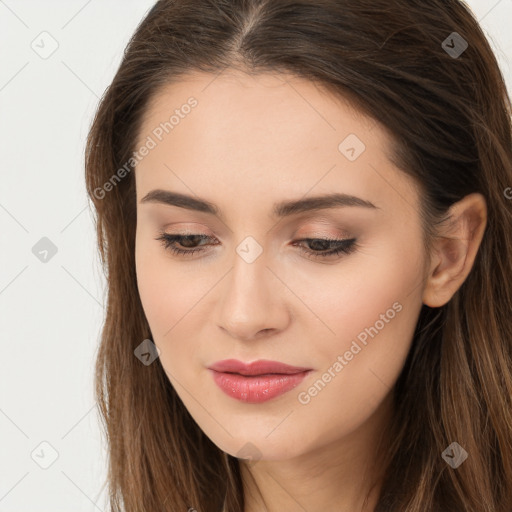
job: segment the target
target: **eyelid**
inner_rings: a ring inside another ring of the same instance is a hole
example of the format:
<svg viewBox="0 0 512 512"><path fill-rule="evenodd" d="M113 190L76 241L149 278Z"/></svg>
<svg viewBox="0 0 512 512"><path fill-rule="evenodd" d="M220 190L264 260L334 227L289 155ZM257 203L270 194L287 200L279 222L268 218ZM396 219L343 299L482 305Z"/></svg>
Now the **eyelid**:
<svg viewBox="0 0 512 512"><path fill-rule="evenodd" d="M304 234L300 233L300 232L293 235L293 239L297 238L302 239L306 238L307 239L311 239L315 238L324 239L340 240L353 238L352 234L348 232L333 232L314 230L313 231L309 230L305 230Z"/></svg>
<svg viewBox="0 0 512 512"><path fill-rule="evenodd" d="M171 236L179 236L198 235L209 238L211 240L215 239L219 240L219 237L213 234L213 232L209 229L202 223L195 223L174 223L165 225L159 230L160 234L165 233ZM186 226L184 227L179 227L184 224L193 224L193 227Z"/></svg>
<svg viewBox="0 0 512 512"><path fill-rule="evenodd" d="M295 232L293 234L291 238L298 238L302 239L305 238L338 239L336 240L355 238L355 233L349 231L341 228L333 228L331 223L330 227L322 228L313 228L311 229L301 228Z"/></svg>

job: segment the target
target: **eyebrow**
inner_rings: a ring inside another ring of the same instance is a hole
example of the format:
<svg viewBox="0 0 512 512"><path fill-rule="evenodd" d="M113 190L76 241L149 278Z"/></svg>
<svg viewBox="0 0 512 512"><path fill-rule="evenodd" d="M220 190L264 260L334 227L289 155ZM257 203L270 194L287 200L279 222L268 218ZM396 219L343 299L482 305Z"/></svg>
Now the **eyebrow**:
<svg viewBox="0 0 512 512"><path fill-rule="evenodd" d="M342 193L334 193L330 194L317 196L296 200L287 200L273 204L272 216L282 218L301 213L339 207L362 207L370 209L381 209L369 201L363 199L355 196ZM183 194L166 190L159 189L155 189L146 194L140 201L141 204L146 203L159 203L211 214L217 216L221 213L219 208L213 203L206 200Z"/></svg>

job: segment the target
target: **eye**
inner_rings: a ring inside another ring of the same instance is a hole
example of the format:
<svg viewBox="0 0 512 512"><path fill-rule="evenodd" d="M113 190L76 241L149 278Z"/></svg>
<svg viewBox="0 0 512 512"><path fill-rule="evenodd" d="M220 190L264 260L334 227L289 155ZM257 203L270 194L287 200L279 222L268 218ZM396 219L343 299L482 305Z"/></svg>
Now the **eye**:
<svg viewBox="0 0 512 512"><path fill-rule="evenodd" d="M301 246L299 246L303 252L316 258L326 258L332 256L336 256L340 254L349 254L357 248L356 240L355 238L347 239L328 239L306 238L293 243L293 246L300 242L306 242L315 249L313 250L307 249ZM334 247L331 249L328 247Z"/></svg>
<svg viewBox="0 0 512 512"><path fill-rule="evenodd" d="M183 235L175 234L161 233L159 237L155 240L161 240L165 248L174 254L183 255L190 255L196 252L201 252L204 250L200 248L194 248L193 246L199 241L204 240L212 240L212 238L206 235L200 234L191 234ZM192 247L192 249L181 249L175 245L176 242L185 247Z"/></svg>
<svg viewBox="0 0 512 512"><path fill-rule="evenodd" d="M326 258L336 256L340 254L349 254L357 248L357 239L338 239L307 238L295 241L292 245L299 247L301 251L314 258ZM203 252L205 248L197 247L197 243L204 241L210 241L215 240L211 237L203 234L188 234L184 235L178 234L170 234L163 232L155 240L160 240L166 249L177 255L189 256L195 253ZM307 243L312 249L305 248L299 243ZM177 247L175 243L179 243L183 248ZM213 245L218 245L218 243L213 243Z"/></svg>

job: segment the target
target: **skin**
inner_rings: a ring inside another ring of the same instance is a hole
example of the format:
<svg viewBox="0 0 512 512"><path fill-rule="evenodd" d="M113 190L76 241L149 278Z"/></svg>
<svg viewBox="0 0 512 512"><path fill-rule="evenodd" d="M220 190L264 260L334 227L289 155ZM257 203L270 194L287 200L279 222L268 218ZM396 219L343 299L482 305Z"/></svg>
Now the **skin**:
<svg viewBox="0 0 512 512"><path fill-rule="evenodd" d="M348 102L327 93L311 82L282 75L247 75L229 69L217 77L197 72L163 88L149 105L139 133L138 148L161 122L193 96L199 102L138 164L135 172L137 196L136 268L140 296L162 364L175 390L198 425L219 448L234 456L254 459L241 465L247 504L244 512L277 511L374 511L383 470L373 460L379 436L392 415L390 394L404 364L422 304L437 308L449 301L470 271L487 222L484 197L473 193L453 207L454 222L441 233L428 259L423 247L419 210L420 192L413 180L391 164L387 156L391 139L385 128L357 112ZM244 403L225 395L214 383L207 366L226 357L247 361L269 359L314 369L297 388L262 404ZM351 194L374 203L376 210L351 205L279 218L271 217L273 203L335 192ZM372 327L396 302L402 307L362 349L305 405L297 397L312 387L367 327ZM140 202L154 188L196 196L219 206L220 216L155 202ZM195 246L205 250L190 256L172 255L157 238L162 231L172 234L188 232L214 237ZM298 247L320 251L331 248L291 243L306 238L356 238L358 246L352 253L322 258L307 255ZM337 147L350 134L356 134L367 148L352 162ZM238 245L251 235L263 251L251 264L236 252ZM373 475L378 483L364 508L362 504ZM248 473L252 475L262 495L257 493Z"/></svg>

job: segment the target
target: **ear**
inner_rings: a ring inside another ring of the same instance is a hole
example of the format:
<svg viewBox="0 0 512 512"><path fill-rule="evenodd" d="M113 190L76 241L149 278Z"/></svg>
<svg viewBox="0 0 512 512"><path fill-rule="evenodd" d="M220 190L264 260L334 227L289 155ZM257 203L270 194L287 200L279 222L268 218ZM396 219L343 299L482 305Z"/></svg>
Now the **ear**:
<svg viewBox="0 0 512 512"><path fill-rule="evenodd" d="M427 277L423 295L423 303L431 307L440 307L448 302L463 283L471 270L487 224L487 210L485 198L479 193L472 193L450 207L449 211L450 219L448 227L442 227L435 240L431 256L431 265Z"/></svg>

